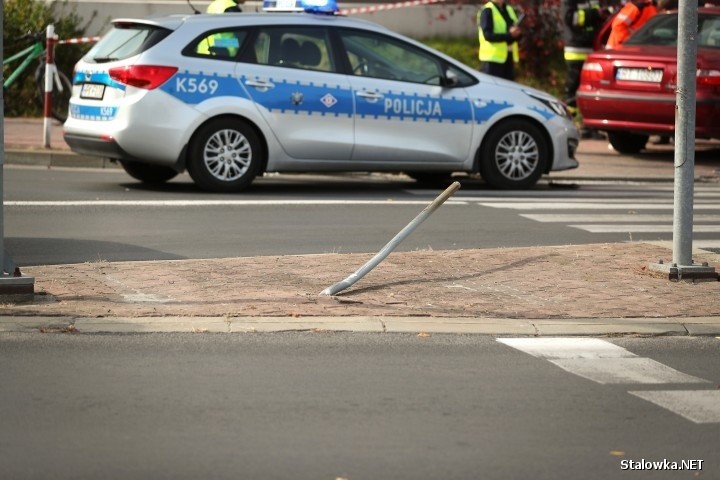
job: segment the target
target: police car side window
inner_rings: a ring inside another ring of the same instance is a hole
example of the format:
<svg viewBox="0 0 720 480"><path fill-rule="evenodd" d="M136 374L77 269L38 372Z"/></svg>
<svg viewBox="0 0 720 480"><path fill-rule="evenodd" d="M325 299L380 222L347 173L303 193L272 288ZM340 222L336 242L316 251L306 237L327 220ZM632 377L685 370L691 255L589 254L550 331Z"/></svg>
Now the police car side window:
<svg viewBox="0 0 720 480"><path fill-rule="evenodd" d="M392 38L372 33L349 30L340 30L340 34L353 75L434 85L440 85L444 76L442 69L442 62L431 55L413 46Z"/></svg>
<svg viewBox="0 0 720 480"><path fill-rule="evenodd" d="M207 33L196 39L182 51L184 55L194 56L220 60L234 60L241 48L247 36L247 32L242 30L216 30Z"/></svg>
<svg viewBox="0 0 720 480"><path fill-rule="evenodd" d="M255 37L254 44L250 46L249 50L254 51L255 63L272 66L329 72L336 71L327 30L323 28L313 28L288 26L276 27L264 27Z"/></svg>

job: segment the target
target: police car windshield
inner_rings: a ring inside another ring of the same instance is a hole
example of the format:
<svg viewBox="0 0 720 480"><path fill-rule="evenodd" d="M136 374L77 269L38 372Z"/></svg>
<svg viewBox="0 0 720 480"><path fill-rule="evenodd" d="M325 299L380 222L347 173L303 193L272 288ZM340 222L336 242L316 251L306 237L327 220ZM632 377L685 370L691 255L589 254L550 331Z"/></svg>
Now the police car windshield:
<svg viewBox="0 0 720 480"><path fill-rule="evenodd" d="M148 49L169 35L171 31L157 26L134 24L118 24L92 48L86 56L86 60L97 63L103 63L120 60L134 56Z"/></svg>

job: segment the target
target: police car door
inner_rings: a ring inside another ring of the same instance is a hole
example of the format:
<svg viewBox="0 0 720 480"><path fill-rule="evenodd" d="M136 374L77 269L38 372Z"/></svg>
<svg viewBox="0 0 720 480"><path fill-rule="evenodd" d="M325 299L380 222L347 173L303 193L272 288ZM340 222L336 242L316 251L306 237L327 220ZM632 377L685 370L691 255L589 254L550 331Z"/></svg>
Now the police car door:
<svg viewBox="0 0 720 480"><path fill-rule="evenodd" d="M261 27L255 36L250 49L245 51L252 57L247 63L239 63L237 75L257 106L284 150L291 158L310 160L349 160L353 145L353 105L349 83L345 75L335 73L336 68L326 28L284 25Z"/></svg>
<svg viewBox="0 0 720 480"><path fill-rule="evenodd" d="M471 104L464 88L447 88L440 85L443 75L443 62L432 54L412 45L391 37L366 31L343 29L339 31L353 74L349 77L356 103L355 124L355 145L352 161L382 162L387 166L398 164L400 168L416 163L426 165L448 166L461 163L468 158L473 130Z"/></svg>

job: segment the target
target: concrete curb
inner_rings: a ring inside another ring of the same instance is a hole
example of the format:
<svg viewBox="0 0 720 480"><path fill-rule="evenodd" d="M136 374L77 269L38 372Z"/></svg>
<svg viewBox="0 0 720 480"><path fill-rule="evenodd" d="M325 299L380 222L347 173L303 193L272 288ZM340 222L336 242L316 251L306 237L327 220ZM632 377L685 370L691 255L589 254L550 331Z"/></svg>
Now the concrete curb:
<svg viewBox="0 0 720 480"><path fill-rule="evenodd" d="M257 333L310 331L323 332L438 334L518 335L523 336L610 336L614 335L681 336L720 336L720 317L655 318L559 319L459 318L358 316L354 317L109 317L88 318L8 316L0 319L0 333L20 332L67 333L95 334L100 333Z"/></svg>
<svg viewBox="0 0 720 480"><path fill-rule="evenodd" d="M6 148L4 160L6 165L13 165L56 167L98 168L122 168L118 163L104 158L79 155L69 151L61 150L35 150L16 148Z"/></svg>

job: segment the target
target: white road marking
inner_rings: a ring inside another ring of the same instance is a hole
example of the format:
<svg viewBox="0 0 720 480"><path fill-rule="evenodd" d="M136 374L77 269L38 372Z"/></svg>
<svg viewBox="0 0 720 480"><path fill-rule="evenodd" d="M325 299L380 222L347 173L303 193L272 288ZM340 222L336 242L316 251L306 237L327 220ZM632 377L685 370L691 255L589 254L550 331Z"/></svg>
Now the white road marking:
<svg viewBox="0 0 720 480"><path fill-rule="evenodd" d="M664 215L642 214L594 214L590 215L576 214L521 214L519 216L532 220L544 223L584 223L607 222L624 222L628 223L639 222L673 222L673 214ZM720 223L720 215L694 215L693 219L695 223L702 222L716 222Z"/></svg>
<svg viewBox="0 0 720 480"><path fill-rule="evenodd" d="M720 390L695 390L693 391L630 391L629 393L675 413L697 424L720 423Z"/></svg>
<svg viewBox="0 0 720 480"><path fill-rule="evenodd" d="M673 232L673 224L664 225L650 224L571 224L567 226L593 233L611 233L634 232L657 233L668 233ZM694 233L716 233L720 232L720 225L702 225L694 224L692 229Z"/></svg>
<svg viewBox="0 0 720 480"><path fill-rule="evenodd" d="M205 206L296 206L319 205L428 205L431 201L407 200L393 200L388 200L105 200L83 201L6 201L3 205L11 207L81 207L104 206L133 207L182 207ZM469 202L449 200L444 204L455 205L467 205Z"/></svg>
<svg viewBox="0 0 720 480"><path fill-rule="evenodd" d="M684 374L651 359L640 357L621 347L601 339L581 337L576 338L566 337L549 337L547 338L499 338L497 341L539 358L546 359L569 372L600 383L707 383L702 379Z"/></svg>
<svg viewBox="0 0 720 480"><path fill-rule="evenodd" d="M638 357L634 358L594 358L590 359L582 358L549 360L554 364L571 373L601 384L636 384L699 383L708 383L705 380L685 374L663 364L648 358Z"/></svg>
<svg viewBox="0 0 720 480"><path fill-rule="evenodd" d="M623 348L606 341L599 339L583 337L574 338L560 337L549 337L545 338L498 338L497 341L539 358L550 359L586 359L609 358L630 358L637 356Z"/></svg>
<svg viewBox="0 0 720 480"><path fill-rule="evenodd" d="M604 201L602 202L571 202L564 200L565 201L553 202L479 202L478 205L494 208L522 210L541 210L545 209L568 210L612 210L616 209L623 210L672 210L674 205L670 202L656 203L616 203ZM715 209L720 209L720 203L694 203L694 210Z"/></svg>
<svg viewBox="0 0 720 480"><path fill-rule="evenodd" d="M621 347L600 339L582 337L574 338L568 337L524 338L498 338L497 341L539 358L545 359L571 373L601 384L649 384L708 383L706 380L685 374L665 365L648 358L640 357ZM630 393L676 413L695 423L720 423L720 390L695 390L693 391L631 391Z"/></svg>

